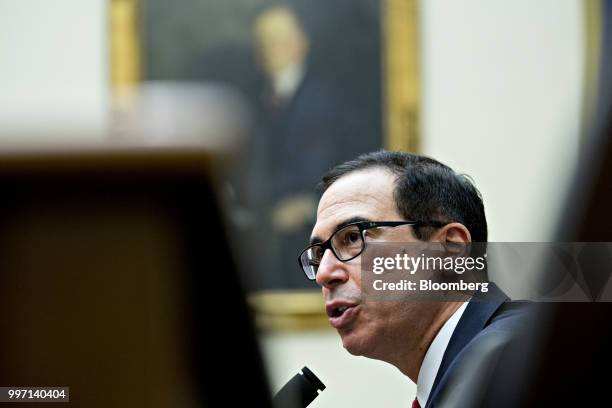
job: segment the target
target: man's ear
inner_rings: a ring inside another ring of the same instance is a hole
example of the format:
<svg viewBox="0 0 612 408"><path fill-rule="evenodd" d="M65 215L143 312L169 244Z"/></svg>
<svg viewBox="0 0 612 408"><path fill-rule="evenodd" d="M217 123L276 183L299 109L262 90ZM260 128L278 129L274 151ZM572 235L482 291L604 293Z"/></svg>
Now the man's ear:
<svg viewBox="0 0 612 408"><path fill-rule="evenodd" d="M463 224L454 222L456 223L451 223L444 226L435 232L431 240L433 241L437 241L444 245L447 251L457 254L464 252L466 248L471 242L471 235L468 229Z"/></svg>

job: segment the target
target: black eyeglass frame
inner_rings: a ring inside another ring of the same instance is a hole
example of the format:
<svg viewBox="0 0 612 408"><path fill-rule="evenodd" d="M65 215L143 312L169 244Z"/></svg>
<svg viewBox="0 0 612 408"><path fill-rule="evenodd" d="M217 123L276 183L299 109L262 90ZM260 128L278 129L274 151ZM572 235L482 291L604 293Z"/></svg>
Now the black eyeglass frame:
<svg viewBox="0 0 612 408"><path fill-rule="evenodd" d="M361 255L365 249L365 238L363 235L364 231L372 228L383 227L394 227L406 225L417 226L431 226L439 228L448 224L442 222L432 221L428 222L414 221L360 221L348 224L347 224L333 233L326 241L319 243L313 244L305 248L300 254L297 259L300 267L306 276L308 280L312 281L316 279L316 271L312 279L304 269L301 259L303 254L314 247L321 247L324 255L326 249L330 249L334 256L341 262L347 262ZM362 248L357 254L349 258L343 260L338 255L331 244L333 238L338 232L343 231L346 227L357 226L359 230L362 242Z"/></svg>

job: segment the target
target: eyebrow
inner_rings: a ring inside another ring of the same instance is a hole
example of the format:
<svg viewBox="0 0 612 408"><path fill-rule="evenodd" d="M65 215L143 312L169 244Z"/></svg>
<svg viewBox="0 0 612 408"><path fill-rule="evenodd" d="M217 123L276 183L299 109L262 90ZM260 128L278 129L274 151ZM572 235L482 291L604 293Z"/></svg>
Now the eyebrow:
<svg viewBox="0 0 612 408"><path fill-rule="evenodd" d="M339 230L350 224L356 223L359 222L371 221L371 220L365 217L360 216L356 216L345 220L340 223L337 224L334 232ZM313 236L310 240L310 245L318 244L324 242L321 238L317 236Z"/></svg>

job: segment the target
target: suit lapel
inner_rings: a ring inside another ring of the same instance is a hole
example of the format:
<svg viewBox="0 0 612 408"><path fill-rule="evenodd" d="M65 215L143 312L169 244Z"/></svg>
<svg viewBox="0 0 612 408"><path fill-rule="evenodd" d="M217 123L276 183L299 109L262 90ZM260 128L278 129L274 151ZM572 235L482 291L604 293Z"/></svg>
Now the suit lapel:
<svg viewBox="0 0 612 408"><path fill-rule="evenodd" d="M460 352L484 327L497 310L508 298L494 283L490 283L488 292L472 299L466 308L453 333L446 349L431 390L426 406L430 406L430 404L435 398L437 394L439 384L451 363Z"/></svg>

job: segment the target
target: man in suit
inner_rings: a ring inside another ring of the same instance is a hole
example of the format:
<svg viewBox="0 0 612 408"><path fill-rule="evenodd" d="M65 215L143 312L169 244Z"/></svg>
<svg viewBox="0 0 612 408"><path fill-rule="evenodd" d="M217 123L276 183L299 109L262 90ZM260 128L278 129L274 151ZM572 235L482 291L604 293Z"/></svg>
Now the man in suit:
<svg viewBox="0 0 612 408"><path fill-rule="evenodd" d="M464 246L473 242L487 243L487 224L481 196L470 180L435 160L408 153L380 151L366 154L333 168L322 180L323 194L318 206L316 223L311 234L311 245L300 256L300 263L306 275L321 286L330 323L338 332L346 349L352 354L381 360L392 364L417 384L417 394L412 407L461 406L469 399L478 407L482 400L483 383L470 387L480 376L475 375L473 362L480 357L475 374L497 370L496 361L505 361L506 354L526 327L527 313L522 305L507 302L508 298L493 284L489 284L489 290L476 293L462 301L390 301L365 299L366 286L362 283L361 256L368 242L438 243L451 248ZM472 373L467 385L458 382L459 373Z"/></svg>

